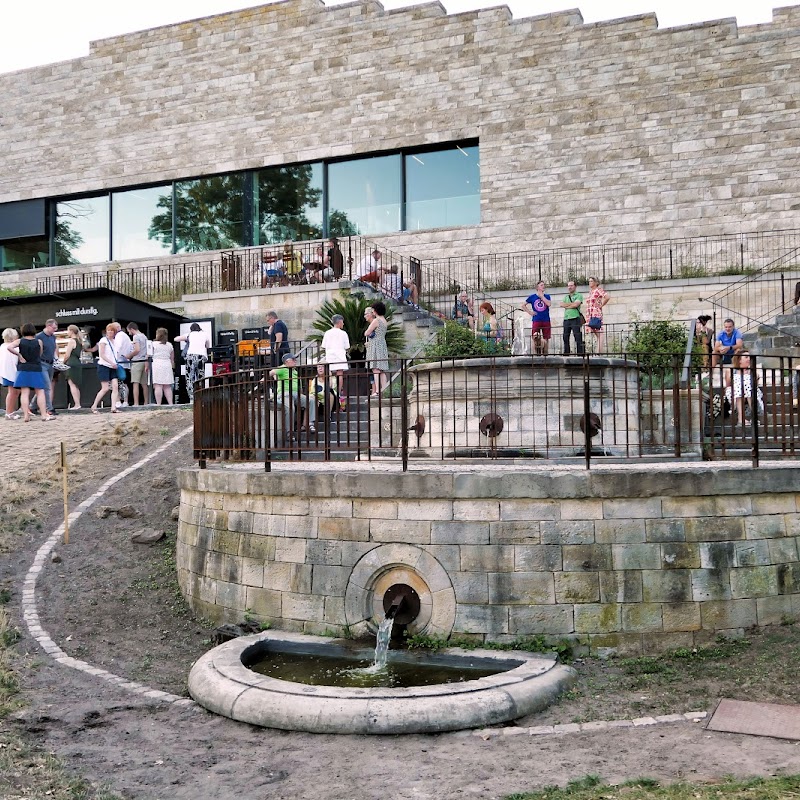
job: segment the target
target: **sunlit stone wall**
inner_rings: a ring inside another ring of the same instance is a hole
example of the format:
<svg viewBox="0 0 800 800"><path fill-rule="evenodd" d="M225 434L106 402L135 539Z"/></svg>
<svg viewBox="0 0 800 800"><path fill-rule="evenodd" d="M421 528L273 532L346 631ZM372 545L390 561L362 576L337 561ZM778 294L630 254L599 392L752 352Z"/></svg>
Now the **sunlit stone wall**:
<svg viewBox="0 0 800 800"><path fill-rule="evenodd" d="M416 469L405 474L395 470L318 467L302 471L278 465L271 474L246 470L184 470L179 474L182 488L177 558L180 586L195 612L217 622L236 622L248 617L285 629L316 633L363 632L380 618L382 593L394 582L410 582L421 596L423 609L415 629L433 635L455 635L502 641L539 633L553 640L567 639L592 652L640 653L701 644L721 633L734 635L751 626L775 624L800 613L800 497L795 466L751 469L705 463L671 468L649 466L584 470L467 467Z"/></svg>

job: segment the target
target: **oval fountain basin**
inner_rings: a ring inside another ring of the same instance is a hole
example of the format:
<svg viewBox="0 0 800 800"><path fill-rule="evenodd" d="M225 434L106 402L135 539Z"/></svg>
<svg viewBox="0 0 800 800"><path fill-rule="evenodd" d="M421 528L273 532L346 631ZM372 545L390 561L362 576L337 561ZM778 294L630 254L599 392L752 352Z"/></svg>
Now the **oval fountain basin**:
<svg viewBox="0 0 800 800"><path fill-rule="evenodd" d="M393 650L393 657L468 671L470 663L494 674L468 680L411 687L342 687L302 683L259 674L248 667L271 653L339 657L353 650L339 642L300 634L270 631L232 640L209 651L196 662L189 675L189 692L195 700L209 710L232 719L264 727L322 733L375 734L424 733L451 731L502 723L545 708L575 681L575 671L546 655L514 651L463 650L453 647L433 654L401 654Z"/></svg>

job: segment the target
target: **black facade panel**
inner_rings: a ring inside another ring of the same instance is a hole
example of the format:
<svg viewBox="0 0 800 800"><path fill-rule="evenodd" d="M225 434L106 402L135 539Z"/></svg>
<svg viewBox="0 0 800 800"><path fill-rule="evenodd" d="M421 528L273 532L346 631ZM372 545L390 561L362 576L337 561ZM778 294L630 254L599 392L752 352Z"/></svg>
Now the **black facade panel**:
<svg viewBox="0 0 800 800"><path fill-rule="evenodd" d="M45 220L45 214L46 202L44 198L0 204L0 240L27 237L43 237L47 235Z"/></svg>

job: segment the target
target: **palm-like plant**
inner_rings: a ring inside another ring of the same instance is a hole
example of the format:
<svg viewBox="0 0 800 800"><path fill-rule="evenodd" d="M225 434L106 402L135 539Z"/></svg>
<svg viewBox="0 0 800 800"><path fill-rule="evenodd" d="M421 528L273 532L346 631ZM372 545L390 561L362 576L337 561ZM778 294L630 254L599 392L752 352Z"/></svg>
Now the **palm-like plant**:
<svg viewBox="0 0 800 800"><path fill-rule="evenodd" d="M344 330L348 335L351 345L349 353L352 360L360 360L366 357L365 334L368 325L363 314L373 301L366 298L360 293L351 293L324 302L317 312L317 318L313 324L314 333L310 337L311 341L320 343L325 332L332 327L332 317L338 314L344 318ZM386 335L387 348L390 354L397 355L401 353L405 345L405 336L402 327L396 322L392 323L393 307L387 303L386 317L388 325Z"/></svg>

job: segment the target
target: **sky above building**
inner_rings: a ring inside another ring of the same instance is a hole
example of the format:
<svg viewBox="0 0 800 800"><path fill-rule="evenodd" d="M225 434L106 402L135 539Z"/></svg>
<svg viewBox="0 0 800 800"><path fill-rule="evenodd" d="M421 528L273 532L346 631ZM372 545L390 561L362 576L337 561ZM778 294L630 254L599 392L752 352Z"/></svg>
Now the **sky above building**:
<svg viewBox="0 0 800 800"><path fill-rule="evenodd" d="M8 0L0 0L0 29L3 33L3 42L0 48L0 73L88 55L90 41L233 10L265 4L246 0L138 0L134 3L99 3L95 0L31 0L19 3ZM670 27L715 19L736 17L740 26L771 21L773 8L791 3L772 0L508 0L504 3L491 0L443 0L444 8L451 13L508 4L515 17L529 16L578 7L587 23L652 12L656 13L660 27ZM384 8L393 9L415 4L409 0L383 0ZM328 0L328 5L338 4Z"/></svg>

